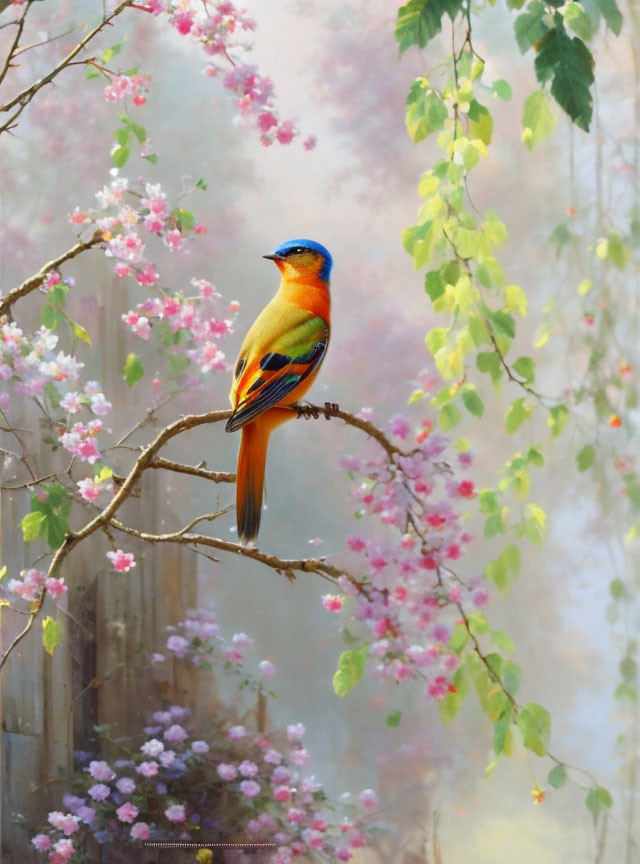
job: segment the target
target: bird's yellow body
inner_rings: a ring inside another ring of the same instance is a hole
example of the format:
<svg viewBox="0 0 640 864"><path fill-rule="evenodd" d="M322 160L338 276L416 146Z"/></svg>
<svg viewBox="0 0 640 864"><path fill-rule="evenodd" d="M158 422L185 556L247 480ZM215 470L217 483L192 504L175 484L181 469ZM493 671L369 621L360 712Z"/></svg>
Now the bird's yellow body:
<svg viewBox="0 0 640 864"><path fill-rule="evenodd" d="M236 505L239 538L246 543L256 538L260 522L266 455L269 436L275 427L296 415L287 407L302 398L313 383L326 352L330 330L330 310L329 277L332 260L327 250L312 241L296 240L281 245L271 257L283 276L277 293L260 314L246 335L239 354L230 395L233 413L227 425L227 431L243 430L238 460Z"/></svg>

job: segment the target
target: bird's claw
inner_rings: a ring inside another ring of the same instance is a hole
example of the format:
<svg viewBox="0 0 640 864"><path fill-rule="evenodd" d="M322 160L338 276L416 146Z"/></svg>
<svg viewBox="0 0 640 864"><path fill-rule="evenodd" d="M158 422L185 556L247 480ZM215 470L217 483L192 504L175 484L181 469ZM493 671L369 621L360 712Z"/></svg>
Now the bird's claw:
<svg viewBox="0 0 640 864"><path fill-rule="evenodd" d="M296 410L297 414L297 419L304 417L306 420L312 417L316 420L319 416L319 409L315 406L307 404L296 403L292 407Z"/></svg>
<svg viewBox="0 0 640 864"><path fill-rule="evenodd" d="M338 416L339 408L339 403L325 402L324 407L324 413L325 419L329 420L332 417Z"/></svg>

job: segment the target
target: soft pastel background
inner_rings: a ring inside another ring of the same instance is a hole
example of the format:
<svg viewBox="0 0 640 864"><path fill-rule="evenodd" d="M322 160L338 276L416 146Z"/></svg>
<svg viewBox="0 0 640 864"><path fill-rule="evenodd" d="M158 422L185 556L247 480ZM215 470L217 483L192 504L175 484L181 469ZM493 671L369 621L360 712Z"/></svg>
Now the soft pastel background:
<svg viewBox="0 0 640 864"><path fill-rule="evenodd" d="M417 179L434 158L429 145L414 146L404 132L404 96L415 74L438 75L441 45L399 59L392 34L396 7L385 0L367 2L250 0L249 10L258 22L255 57L274 79L283 113L295 117L303 132L318 135L318 149L308 154L298 146L265 148L233 122L233 107L215 83L201 75L201 61L172 33L159 37L163 52L148 49L156 23L144 16L125 50L153 76L153 93L140 114L159 154L158 175L171 188L177 177L208 177L208 189L192 205L210 231L187 258L176 256L164 275L179 289L195 274L211 278L224 295L243 304L231 356L246 329L277 286L276 271L261 255L289 236L309 236L327 245L334 255L332 349L310 399L336 401L351 411L370 406L381 421L405 407L418 371L431 363L422 338L434 321L422 284L401 244L401 229L414 222ZM490 730L471 697L453 725L443 728L437 710L409 688L364 684L342 701L334 696L330 682L341 646L339 627L319 602L326 588L316 577L300 577L294 585L255 564L226 558L219 564L199 562L199 603L214 602L228 634L244 629L256 637L258 655L272 659L278 670L276 720L305 722L315 772L333 793L377 786L386 823L396 831L395 849L420 849L437 820L442 862L561 864L595 860L593 828L580 790L570 786L534 808L531 801L532 771L542 785L547 771L520 751L483 776L492 756ZM619 655L617 624L608 613L607 586L612 576L608 526L598 512L588 480L578 477L561 442L536 480L535 498L547 508L551 532L541 553L529 546L522 576L506 596L496 596L487 614L514 637L523 674L522 699L544 703L554 717L552 752L594 772L617 798L604 862L620 862L626 802L618 781L616 738L621 729L613 697ZM530 154L520 143L521 103L534 86L530 59L518 54L510 17L500 5L482 10L473 39L493 74L514 84L514 100L497 105L492 155L474 175L471 193L479 209L496 209L509 228L510 240L502 258L509 280L525 286L532 300L534 325L520 337L528 346L543 304L555 297L568 331L577 326L574 283L582 260L577 252L573 273L549 243L549 227L564 221L569 204L588 219L595 188L595 135L603 137L605 160L603 196L612 213L630 203L633 123L632 59L629 36L600 38L597 51L600 128L589 138L562 118L553 137ZM5 291L70 243L66 214L92 202L94 191L107 181L112 114L74 70L79 82L70 100L60 83L42 93L16 137L6 142L0 169L0 279ZM354 434L337 423L297 421L278 431L270 449L261 548L286 556L333 553L354 527L346 477L337 467L338 454L354 445ZM477 486L490 485L511 447L501 421L508 397L487 393L487 413L481 427L468 424L478 442L474 479ZM108 296L118 312L134 303L96 255L78 265L79 313L91 333L97 295ZM166 506L159 518L178 525L211 506L208 484L194 485L163 477ZM187 459L205 458L210 467L232 470L237 442L218 427L190 433ZM544 372L540 389L559 390L574 374L550 344L537 360ZM226 406L228 381L220 375L210 404L187 399L166 413ZM401 708L405 717L399 729L388 729L383 721L390 708ZM72 5L80 19L91 16L99 4L89 0ZM134 399L122 391L118 407L136 417ZM539 430L522 428L521 447L536 440ZM220 531L233 538L231 515ZM482 563L470 556L465 573ZM49 10L38 13L45 31ZM112 370L112 393L121 376Z"/></svg>

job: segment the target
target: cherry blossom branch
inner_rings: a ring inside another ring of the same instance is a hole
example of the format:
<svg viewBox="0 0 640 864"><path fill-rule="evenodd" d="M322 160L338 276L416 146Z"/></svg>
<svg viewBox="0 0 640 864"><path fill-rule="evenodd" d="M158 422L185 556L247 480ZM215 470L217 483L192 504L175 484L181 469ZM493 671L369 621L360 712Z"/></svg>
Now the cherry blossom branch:
<svg viewBox="0 0 640 864"><path fill-rule="evenodd" d="M295 571L308 573L315 572L334 582L341 576L345 576L358 585L360 584L353 575L342 569L337 568L327 563L322 559L283 559L263 552L259 549L204 535L193 534L187 533L193 523L176 532L167 534L154 534L138 530L125 525L113 519L110 524L118 530L147 542L160 543L166 542L193 545L200 545L250 558L282 573L289 579L293 581ZM199 517L196 521L210 518L209 516Z"/></svg>
<svg viewBox="0 0 640 864"><path fill-rule="evenodd" d="M114 520L114 515L132 493L136 484L147 469L157 467L167 467L162 461L174 466L169 460L158 460L156 454L168 441L188 430L202 425L215 423L228 419L233 412L229 409L197 415L186 415L162 429L151 443L145 447L109 504L78 532L69 532L55 553L48 570L47 577L56 577L65 558L78 544L98 530L112 527L151 542L178 542L187 544L207 546L251 558L286 574L290 574L297 570L303 572L314 572L334 580L344 575L362 590L360 583L350 574L328 564L320 559L306 559L288 560L269 555L257 549L202 535L193 535L186 533L201 519L210 517L200 517L181 531L168 535L153 535L131 529ZM379 443L391 458L401 453L375 425L327 402L324 407L309 405L303 408L308 417L337 417L346 423L365 432ZM23 629L14 639L0 661L0 671L13 650L29 633L43 606L46 592L42 591L29 612L29 619ZM300 414L302 406L291 406L291 410ZM200 469L194 469L201 476Z"/></svg>
<svg viewBox="0 0 640 864"><path fill-rule="evenodd" d="M0 300L0 316L7 314L14 303L42 286L49 272L56 269L65 262L72 259L101 242L103 232L97 231L90 238L79 242L61 255L44 265L39 272L26 280L19 286L12 290Z"/></svg>
<svg viewBox="0 0 640 864"><path fill-rule="evenodd" d="M6 104L0 108L0 113L10 112L15 108L14 112L0 128L0 134L12 128L18 118L40 89L53 81L64 69L70 65L74 59L88 44L98 34L108 25L123 11L132 4L133 0L122 0L111 13L105 16L101 22L95 27L47 74L22 91Z"/></svg>

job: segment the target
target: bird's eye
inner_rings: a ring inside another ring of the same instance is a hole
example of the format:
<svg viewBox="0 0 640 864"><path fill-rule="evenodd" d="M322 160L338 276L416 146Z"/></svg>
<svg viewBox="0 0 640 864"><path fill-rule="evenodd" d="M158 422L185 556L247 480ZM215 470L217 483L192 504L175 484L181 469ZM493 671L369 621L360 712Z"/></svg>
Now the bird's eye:
<svg viewBox="0 0 640 864"><path fill-rule="evenodd" d="M298 247L294 250L295 252L295 254L300 254L304 252L304 250L302 247Z"/></svg>

